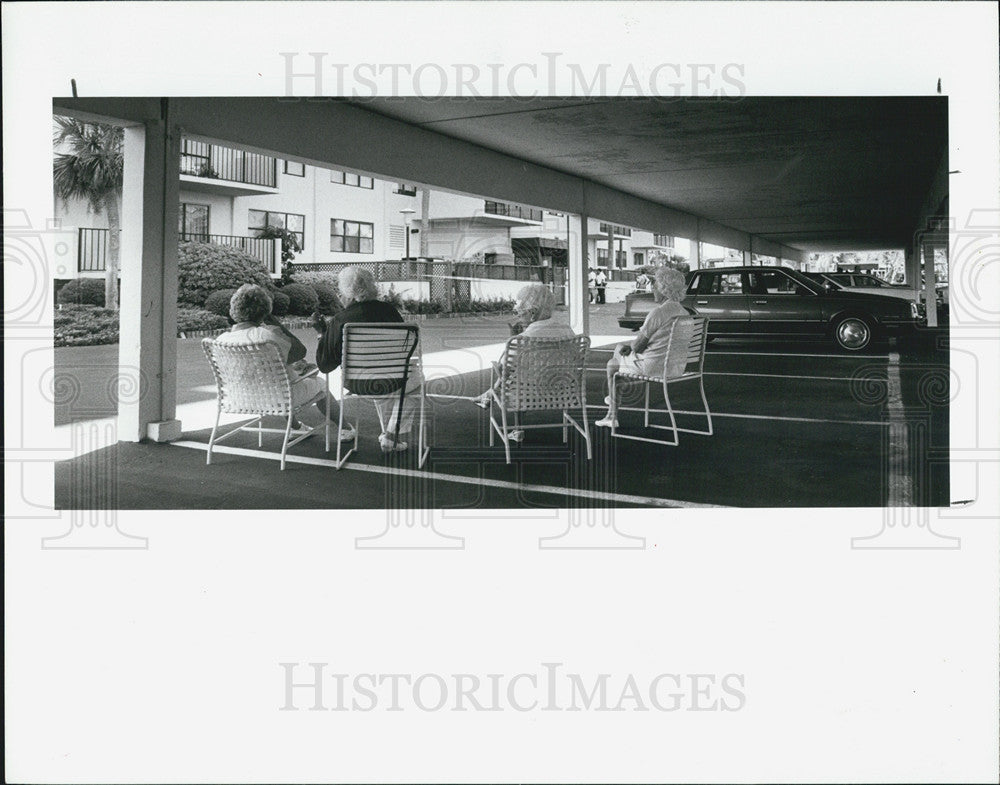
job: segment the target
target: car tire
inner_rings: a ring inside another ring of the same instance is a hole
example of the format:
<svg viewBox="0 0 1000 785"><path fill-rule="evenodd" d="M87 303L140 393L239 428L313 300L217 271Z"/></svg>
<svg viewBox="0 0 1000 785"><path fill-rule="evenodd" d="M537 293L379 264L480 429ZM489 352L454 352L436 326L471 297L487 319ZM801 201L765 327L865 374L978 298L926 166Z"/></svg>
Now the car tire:
<svg viewBox="0 0 1000 785"><path fill-rule="evenodd" d="M874 337L874 330L871 320L859 315L850 315L838 318L834 324L833 336L839 348L848 351L859 351L869 346Z"/></svg>

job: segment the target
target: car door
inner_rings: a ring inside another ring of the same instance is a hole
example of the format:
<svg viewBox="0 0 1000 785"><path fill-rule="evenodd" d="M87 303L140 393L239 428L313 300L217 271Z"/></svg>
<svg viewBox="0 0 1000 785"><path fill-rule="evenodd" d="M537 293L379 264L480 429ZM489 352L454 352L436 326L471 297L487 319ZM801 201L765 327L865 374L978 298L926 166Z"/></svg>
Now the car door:
<svg viewBox="0 0 1000 785"><path fill-rule="evenodd" d="M688 293L682 304L698 315L707 317L709 321L709 329L711 334L746 333L750 328L750 313L744 289L745 273L720 270L697 271L688 287Z"/></svg>
<svg viewBox="0 0 1000 785"><path fill-rule="evenodd" d="M752 331L756 333L779 335L796 335L822 333L826 327L824 319L821 297L781 270L764 270L748 274L749 306Z"/></svg>

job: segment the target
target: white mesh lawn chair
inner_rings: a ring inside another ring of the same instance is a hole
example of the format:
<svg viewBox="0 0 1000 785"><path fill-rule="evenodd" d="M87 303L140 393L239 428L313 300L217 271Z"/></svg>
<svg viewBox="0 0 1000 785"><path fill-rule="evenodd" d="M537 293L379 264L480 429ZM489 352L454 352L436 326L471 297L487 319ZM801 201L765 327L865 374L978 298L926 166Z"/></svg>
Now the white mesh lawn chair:
<svg viewBox="0 0 1000 785"><path fill-rule="evenodd" d="M217 414L210 438L206 463L211 464L213 446L239 431L257 425L258 446L262 446L264 433L284 433L279 467L284 470L288 449L324 427L328 446L329 440L329 424L293 430L294 413L324 396L325 392L297 406L293 406L292 383L277 345L267 342L239 344L223 343L206 337L202 342L203 349L212 367L218 390ZM216 437L222 413L230 414L257 415L255 419ZM262 418L270 415L287 417L285 429L262 428ZM307 375L317 375L318 369Z"/></svg>
<svg viewBox="0 0 1000 785"><path fill-rule="evenodd" d="M661 373L653 375L643 375L620 370L613 375L615 401L621 400L616 387L619 380L643 383L645 387L645 398L642 410L644 417L644 427L672 431L672 440L623 434L618 432L617 418L613 419L611 432L614 437L677 446L679 432L712 436L713 432L712 419L703 384L703 368L707 336L708 318L684 316L676 318L672 325L666 358ZM708 430L695 430L677 427L675 415L669 396L669 385L680 382L698 380ZM663 410L650 409L650 386L654 383L661 384L670 425L658 425L651 423L650 413ZM623 407L622 410L637 410Z"/></svg>
<svg viewBox="0 0 1000 785"><path fill-rule="evenodd" d="M586 355L591 342L588 337L556 338L528 337L522 335L513 337L507 342L502 362L494 362L491 375L490 446L495 444L495 435L499 435L505 447L507 464L511 463L508 413L514 413L516 430L559 427L563 428L563 443L567 442L570 424L584 437L588 461L592 454L589 427L587 420L585 379ZM521 411L562 410L560 423L525 425L519 423ZM582 425L569 414L569 410L581 410ZM494 405L498 411L500 422L494 413Z"/></svg>
<svg viewBox="0 0 1000 785"><path fill-rule="evenodd" d="M418 325L403 323L348 323L343 328L340 392L340 429L344 427L345 414L347 401L353 398L395 403L397 413L394 440L399 442L399 433L407 387L411 379L419 377L418 467L423 467L429 453L425 429L426 397ZM351 449L342 456L339 441L337 448L336 469L340 469L355 450L360 438L360 424L356 419L353 425L357 436ZM382 432L388 431L381 407L376 406Z"/></svg>

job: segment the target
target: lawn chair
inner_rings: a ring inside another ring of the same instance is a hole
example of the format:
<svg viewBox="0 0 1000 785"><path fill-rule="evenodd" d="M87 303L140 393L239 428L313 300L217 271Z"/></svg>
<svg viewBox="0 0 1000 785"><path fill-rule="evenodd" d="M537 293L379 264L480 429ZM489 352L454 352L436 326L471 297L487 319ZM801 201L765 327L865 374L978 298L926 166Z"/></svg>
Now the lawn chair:
<svg viewBox="0 0 1000 785"><path fill-rule="evenodd" d="M504 444L507 464L511 463L508 412L515 414L515 429L520 430L559 427L563 428L563 443L568 442L568 428L570 424L585 438L588 461L592 457L591 440L587 419L585 378L586 356L591 341L587 337L557 338L529 337L521 335L512 338L507 342L502 362L494 362L491 375L490 446L495 444L496 433ZM560 423L521 425L519 421L521 411L562 410ZM581 409L582 426L568 413L569 409ZM494 415L493 405L498 409L500 423Z"/></svg>
<svg viewBox="0 0 1000 785"><path fill-rule="evenodd" d="M611 432L613 437L677 446L680 432L712 436L713 432L712 420L703 384L703 367L707 336L708 318L686 316L677 318L672 325L667 353L661 373L657 375L642 375L619 370L614 374L612 382L615 386L615 401L620 400L617 388L619 378L629 382L639 382L645 384L644 427L673 431L673 440L659 439L618 433L617 418L613 421ZM678 428L669 395L669 385L679 382L698 380L707 423L707 430L697 430ZM666 409L671 425L655 425L650 422L650 409L650 387L652 383L662 384Z"/></svg>
<svg viewBox="0 0 1000 785"><path fill-rule="evenodd" d="M268 342L240 344L221 343L206 337L201 343L212 368L216 380L218 395L217 414L210 438L206 463L211 464L213 445L242 430L257 424L258 446L262 446L263 433L284 433L279 469L284 470L288 449L324 427L328 445L329 439L329 418L324 425L294 430L295 438L291 440L296 412L321 398L325 392L297 406L293 406L292 382L277 345ZM258 415L254 419L216 438L222 413ZM285 429L262 428L262 418L271 415L287 417ZM312 377L318 373L318 369L307 375Z"/></svg>
<svg viewBox="0 0 1000 785"><path fill-rule="evenodd" d="M399 323L354 323L344 325L340 390L340 428L343 429L347 401L352 398L379 401L398 401L398 406L394 439L398 442L407 385L414 376L420 379L418 431L418 467L422 468L429 454L425 429L426 394L422 370L422 360L418 325ZM357 434L353 447L341 458L341 447L338 441L336 467L340 469L355 450L360 439L360 428L357 420L352 424ZM381 408L376 406L382 432L386 432L386 423Z"/></svg>

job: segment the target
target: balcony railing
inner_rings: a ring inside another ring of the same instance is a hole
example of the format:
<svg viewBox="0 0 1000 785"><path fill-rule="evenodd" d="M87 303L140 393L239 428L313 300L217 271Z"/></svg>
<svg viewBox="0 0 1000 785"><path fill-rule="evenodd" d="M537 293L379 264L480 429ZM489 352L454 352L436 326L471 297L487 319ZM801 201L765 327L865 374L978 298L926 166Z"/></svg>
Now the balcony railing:
<svg viewBox="0 0 1000 785"><path fill-rule="evenodd" d="M179 233L179 242L201 242L238 248L261 262L270 273L277 272L280 266L276 262L280 257L276 249L281 241L275 239L211 234L188 233ZM108 229L80 228L78 232L78 272L104 272L107 268Z"/></svg>
<svg viewBox="0 0 1000 785"><path fill-rule="evenodd" d="M243 150L215 145L188 139L183 139L180 160L180 173L184 175L275 188L277 187L277 159L267 156Z"/></svg>
<svg viewBox="0 0 1000 785"><path fill-rule="evenodd" d="M499 215L540 222L543 222L543 210L531 208L519 205L490 201L485 201L485 205L484 209L487 214Z"/></svg>

